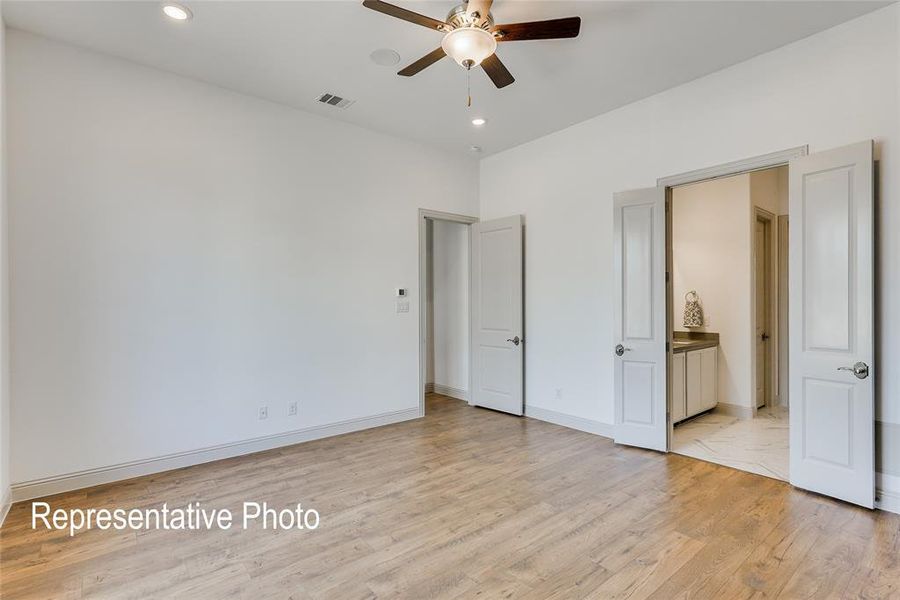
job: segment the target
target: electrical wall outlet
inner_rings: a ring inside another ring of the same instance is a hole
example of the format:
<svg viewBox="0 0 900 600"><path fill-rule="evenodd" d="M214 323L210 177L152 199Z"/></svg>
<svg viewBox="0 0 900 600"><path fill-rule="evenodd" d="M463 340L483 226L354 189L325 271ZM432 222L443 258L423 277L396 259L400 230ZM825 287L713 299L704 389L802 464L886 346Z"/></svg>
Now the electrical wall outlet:
<svg viewBox="0 0 900 600"><path fill-rule="evenodd" d="M296 416L298 413L298 404L296 401L294 402L289 403L288 408L288 416Z"/></svg>
<svg viewBox="0 0 900 600"><path fill-rule="evenodd" d="M267 419L268 414L268 410L267 406L263 406L259 408L258 415L259 420L262 420Z"/></svg>

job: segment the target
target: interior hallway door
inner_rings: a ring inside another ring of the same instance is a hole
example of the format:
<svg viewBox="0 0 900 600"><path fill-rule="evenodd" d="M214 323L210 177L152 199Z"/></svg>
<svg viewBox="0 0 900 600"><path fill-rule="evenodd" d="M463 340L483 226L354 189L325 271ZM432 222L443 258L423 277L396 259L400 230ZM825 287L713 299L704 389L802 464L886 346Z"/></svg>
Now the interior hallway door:
<svg viewBox="0 0 900 600"><path fill-rule="evenodd" d="M471 248L472 266L471 274L472 404L521 416L524 410L523 246L521 214L505 218L472 224Z"/></svg>
<svg viewBox="0 0 900 600"><path fill-rule="evenodd" d="M874 473L874 222L873 143L869 141L791 160L789 179L791 229L789 233L790 387L790 477L792 485L872 508L875 490Z"/></svg>
<svg viewBox="0 0 900 600"><path fill-rule="evenodd" d="M614 360L615 442L662 451L668 450L666 318L665 273L666 250L665 188L658 187L618 193L614 198L614 328L615 333Z"/></svg>

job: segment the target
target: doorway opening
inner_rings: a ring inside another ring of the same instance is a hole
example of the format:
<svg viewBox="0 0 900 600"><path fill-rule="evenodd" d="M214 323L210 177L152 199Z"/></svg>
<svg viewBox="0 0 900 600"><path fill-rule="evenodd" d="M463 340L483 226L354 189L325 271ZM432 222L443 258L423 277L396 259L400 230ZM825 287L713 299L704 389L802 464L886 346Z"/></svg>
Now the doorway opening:
<svg viewBox="0 0 900 600"><path fill-rule="evenodd" d="M427 394L431 404L446 401L467 401L470 405L520 416L524 414L524 241L522 215L515 215L484 221L473 217L419 209L419 415L425 416Z"/></svg>
<svg viewBox="0 0 900 600"><path fill-rule="evenodd" d="M678 410L678 381L684 382L684 421L690 416L692 396L699 414L731 404L745 422L760 415L756 400L756 346L753 342L740 347L750 354L751 369L738 390L751 400L738 405L721 399L719 352L705 351L720 344L713 331L694 331L691 327L718 327L717 307L695 326L692 322L681 336L675 336L672 196L680 186L753 173L787 164L790 213L787 274L788 292L775 306L789 304L789 366L789 398L789 481L791 485L871 508L875 506L875 325L875 151L874 141L867 140L809 155L804 146L660 179L655 187L618 192L613 197L614 321L615 335L613 384L616 443L666 452L673 450L673 410ZM734 287L725 306L752 304L744 313L744 330L755 331L755 290ZM705 293L691 285L679 306L697 304L678 317L689 317L703 307ZM757 210L749 203L737 237L755 240ZM755 253L733 264L729 272L745 269L745 280L755 286ZM703 213L709 231L723 228L721 221ZM706 343L694 357L689 361L688 345ZM768 314L769 323L783 322L788 313ZM673 374L675 360L683 360L682 379ZM781 218L782 235L763 236L770 240L782 238L788 221ZM722 368L745 363L722 357ZM675 359L677 345L683 348L684 359ZM769 368L776 370L783 361L771 361ZM778 273L777 248L775 265L769 273Z"/></svg>
<svg viewBox="0 0 900 600"><path fill-rule="evenodd" d="M788 167L784 165L671 187L667 196L669 221L668 258L670 269L668 313L672 343L668 402L672 425L671 448L673 452L789 482L789 417L786 356L788 347L787 298L786 280L788 204ZM779 221L784 229L779 236Z"/></svg>
<svg viewBox="0 0 900 600"><path fill-rule="evenodd" d="M420 411L424 416L427 406L437 406L450 402L468 401L470 386L470 227L477 219L472 217L420 210L419 252L420 282L419 286L420 314Z"/></svg>

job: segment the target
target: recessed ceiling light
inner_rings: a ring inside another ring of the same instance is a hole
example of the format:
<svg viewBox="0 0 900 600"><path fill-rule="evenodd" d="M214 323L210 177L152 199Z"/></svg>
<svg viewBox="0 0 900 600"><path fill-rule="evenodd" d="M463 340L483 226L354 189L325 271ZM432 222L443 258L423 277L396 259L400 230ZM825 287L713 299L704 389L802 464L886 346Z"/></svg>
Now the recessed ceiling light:
<svg viewBox="0 0 900 600"><path fill-rule="evenodd" d="M476 118L471 121L474 126L482 126L487 122L486 119L482 118L478 117L480 118Z"/></svg>
<svg viewBox="0 0 900 600"><path fill-rule="evenodd" d="M480 153L482 150L481 146L473 145L471 146L470 146L469 150L474 153Z"/></svg>
<svg viewBox="0 0 900 600"><path fill-rule="evenodd" d="M162 9L165 15L175 20L182 21L188 20L192 17L192 13L188 8L178 4L170 3L164 5Z"/></svg>
<svg viewBox="0 0 900 600"><path fill-rule="evenodd" d="M380 48L382 49L377 49L370 54L370 59L376 64L380 66L393 66L399 63L400 57L396 51L388 48Z"/></svg>

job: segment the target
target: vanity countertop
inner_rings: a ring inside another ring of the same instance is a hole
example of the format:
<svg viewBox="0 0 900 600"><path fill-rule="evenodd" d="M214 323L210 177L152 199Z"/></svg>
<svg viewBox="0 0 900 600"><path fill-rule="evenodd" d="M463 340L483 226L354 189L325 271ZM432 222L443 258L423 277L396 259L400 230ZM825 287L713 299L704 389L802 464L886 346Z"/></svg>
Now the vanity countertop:
<svg viewBox="0 0 900 600"><path fill-rule="evenodd" d="M675 331L673 335L673 353L679 353L715 347L719 345L719 337L718 333L706 332L691 332Z"/></svg>

